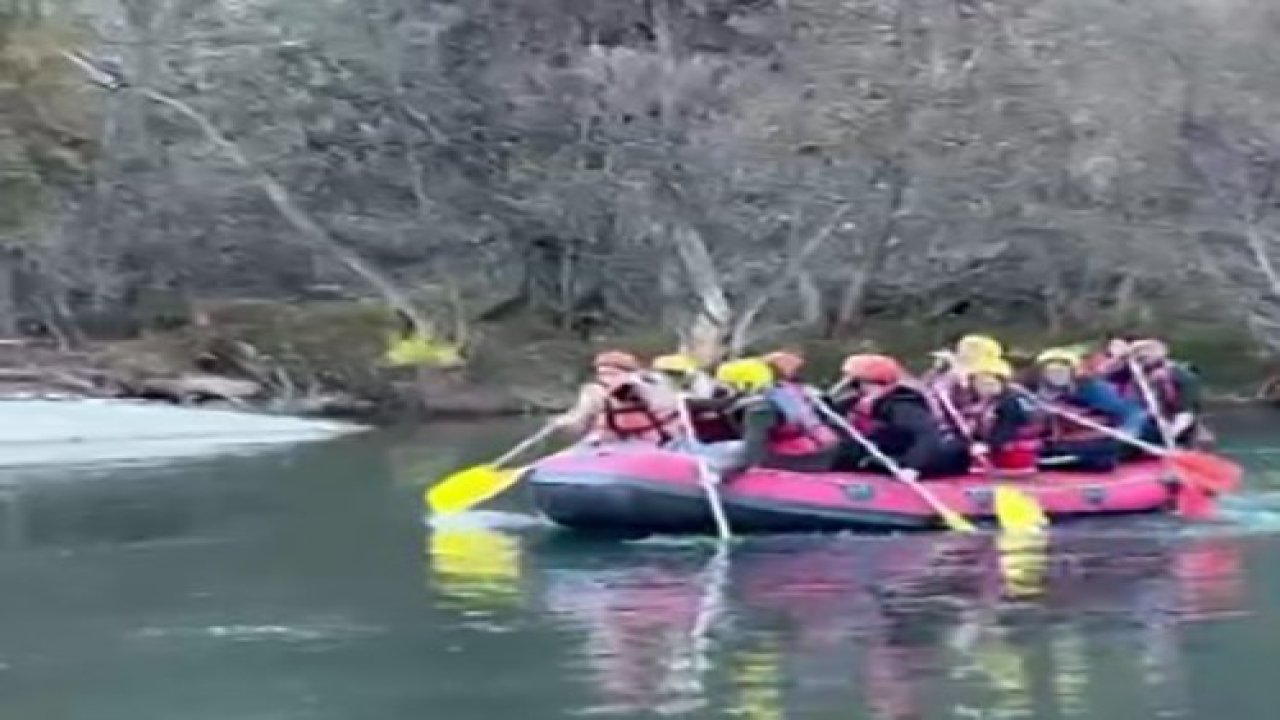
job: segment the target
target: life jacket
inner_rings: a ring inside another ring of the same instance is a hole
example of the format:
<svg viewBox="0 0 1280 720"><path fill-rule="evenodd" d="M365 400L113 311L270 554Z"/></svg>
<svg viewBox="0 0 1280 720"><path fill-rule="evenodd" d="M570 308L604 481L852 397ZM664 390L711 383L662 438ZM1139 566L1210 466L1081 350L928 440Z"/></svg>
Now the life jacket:
<svg viewBox="0 0 1280 720"><path fill-rule="evenodd" d="M883 429L884 423L875 414L880 402L893 397L919 402L937 420L936 401L931 402L930 393L917 383L910 381L903 381L880 392L874 393L865 393L851 408L846 419L861 434L870 436ZM948 421L946 424L938 423L940 431L955 425Z"/></svg>
<svg viewBox="0 0 1280 720"><path fill-rule="evenodd" d="M926 408L933 419L940 438L944 442L954 441L962 433L955 420L939 396L943 392L948 392L953 404L957 399L959 385L952 385L948 388L942 383L931 385L912 379L904 379L896 385L877 395L864 395L854 406L847 420L860 432L865 435L876 432L880 427L880 421L874 417L874 407L880 399L896 394L917 400ZM959 403L954 406L959 410Z"/></svg>
<svg viewBox="0 0 1280 720"><path fill-rule="evenodd" d="M1043 428L1037 414L1029 412L1027 421L1018 428L1013 438L997 449L993 448L990 459L992 465L999 469L1034 469L1042 443ZM975 399L961 409L961 416L969 429L974 442L988 443L996 426L998 406L1005 400L1003 396L984 400Z"/></svg>
<svg viewBox="0 0 1280 720"><path fill-rule="evenodd" d="M1173 408L1178 405L1180 399L1176 379L1176 367L1174 363L1165 361L1153 368L1137 368L1143 373L1154 396L1159 410L1164 417L1169 417ZM1125 399L1138 404L1144 408L1149 407L1140 386L1129 367L1125 372L1119 373L1112 382L1119 394Z"/></svg>
<svg viewBox="0 0 1280 720"><path fill-rule="evenodd" d="M681 436L682 432L680 413L674 410L658 413L642 398L633 393L621 398L616 392L610 392L606 397L604 411L596 417L595 437L607 442L646 442L658 445L664 445Z"/></svg>
<svg viewBox="0 0 1280 720"><path fill-rule="evenodd" d="M922 381L905 380L901 385L919 393L923 398L937 426L943 441L949 441L965 434L964 429L957 424L957 418L953 416L951 409L959 410L972 402L968 388L953 377L938 375L931 381Z"/></svg>
<svg viewBox="0 0 1280 720"><path fill-rule="evenodd" d="M710 443L730 441L738 438L740 433L729 413L729 407L705 408L691 409L690 419L698 440L704 443Z"/></svg>
<svg viewBox="0 0 1280 720"><path fill-rule="evenodd" d="M997 419L997 410L1004 397L998 397L985 400L977 400L962 408L961 414L972 433L973 439L978 442L987 442L994 431ZM1029 412L1029 420L1020 427L1008 446L1029 447L1038 447L1043 430L1038 416Z"/></svg>
<svg viewBox="0 0 1280 720"><path fill-rule="evenodd" d="M1042 430L1042 437L1049 442L1067 442L1096 440L1108 437L1096 430L1075 422L1057 413L1047 412L1039 425ZM1105 426L1114 426L1114 421L1110 416L1069 400L1058 397L1048 397L1039 393L1040 399ZM1068 396L1069 390L1061 393Z"/></svg>
<svg viewBox="0 0 1280 720"><path fill-rule="evenodd" d="M838 435L824 423L812 399L802 384L785 381L767 390L763 395L782 414L783 422L774 426L769 435L770 452L782 456L806 455L828 449L839 443Z"/></svg>

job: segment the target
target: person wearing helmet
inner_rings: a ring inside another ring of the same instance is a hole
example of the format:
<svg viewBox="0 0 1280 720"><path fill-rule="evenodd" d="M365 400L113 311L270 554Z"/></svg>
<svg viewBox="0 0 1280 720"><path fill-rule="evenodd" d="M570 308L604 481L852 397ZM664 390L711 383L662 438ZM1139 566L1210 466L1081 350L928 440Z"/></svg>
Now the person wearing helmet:
<svg viewBox="0 0 1280 720"><path fill-rule="evenodd" d="M686 354L669 354L655 357L650 366L668 385L673 391L691 398L712 398L715 393L715 382L699 365L696 359Z"/></svg>
<svg viewBox="0 0 1280 720"><path fill-rule="evenodd" d="M923 387L909 379L904 369L896 359L882 355L854 355L845 359L842 368L842 379L838 385L850 391L834 394L833 405L851 424L887 455L896 460L913 479L968 473L970 453L964 443L950 439L938 422L938 414ZM835 467L845 471L879 469L860 444L850 441L843 445Z"/></svg>
<svg viewBox="0 0 1280 720"><path fill-rule="evenodd" d="M829 470L839 443L836 433L824 424L811 398L797 387L778 383L769 364L760 359L750 358L730 361L722 364L716 372L716 379L732 393L733 403L728 413L741 435L740 468L762 467L803 472L819 472Z"/></svg>
<svg viewBox="0 0 1280 720"><path fill-rule="evenodd" d="M943 411L934 415L941 427L955 434L962 434L963 429L957 426L953 413L947 412L947 407L956 408L970 404L974 399L969 395L968 372L970 368L987 360L1002 359L1004 347L992 337L972 334L960 338L952 350L943 350L932 353L934 364L921 378L920 382L932 398L936 399L935 409Z"/></svg>
<svg viewBox="0 0 1280 720"><path fill-rule="evenodd" d="M803 356L796 352L789 350L778 350L765 354L762 358L771 368L779 382L790 383L797 383L802 382L800 375L805 363Z"/></svg>
<svg viewBox="0 0 1280 720"><path fill-rule="evenodd" d="M1040 430L1035 421L1034 409L1012 389L1013 369L1007 361L999 358L990 358L977 363L970 368L968 383L970 402L959 409L965 433L971 441L970 450L974 460L980 468L987 467L1002 471L1016 473L1029 473L1035 471L1040 447Z"/></svg>
<svg viewBox="0 0 1280 720"><path fill-rule="evenodd" d="M971 334L959 339L953 348L936 351L931 354L935 362L934 367L925 375L940 374L964 370L985 360L1003 358L1005 348L996 340L988 336Z"/></svg>
<svg viewBox="0 0 1280 720"><path fill-rule="evenodd" d="M955 349L956 358L961 366L970 367L983 361L1002 358L1004 354L1004 347L996 340L988 336L971 334L958 339Z"/></svg>
<svg viewBox="0 0 1280 720"><path fill-rule="evenodd" d="M671 354L657 357L652 362L650 367L663 381L665 386L686 404L695 438L704 443L726 442L736 439L737 433L726 414L732 399L709 374L703 371L696 360L690 356L682 354Z"/></svg>
<svg viewBox="0 0 1280 720"><path fill-rule="evenodd" d="M556 427L593 443L628 442L647 442L659 445L669 444L682 438L684 433L678 406L678 397L654 379L641 373L641 364L634 355L621 351L606 351L597 355L593 362L595 378L583 387L574 408L551 421Z"/></svg>
<svg viewBox="0 0 1280 720"><path fill-rule="evenodd" d="M1075 351L1059 348L1044 351L1036 359L1035 377L1030 385L1031 392L1045 405L1058 407L1132 434L1140 432L1146 421L1146 414L1138 404L1125 400L1105 381L1081 373L1081 359ZM1041 461L1056 468L1104 472L1115 468L1121 458L1121 446L1117 441L1081 424L1076 423L1059 414L1048 411L1046 416Z"/></svg>

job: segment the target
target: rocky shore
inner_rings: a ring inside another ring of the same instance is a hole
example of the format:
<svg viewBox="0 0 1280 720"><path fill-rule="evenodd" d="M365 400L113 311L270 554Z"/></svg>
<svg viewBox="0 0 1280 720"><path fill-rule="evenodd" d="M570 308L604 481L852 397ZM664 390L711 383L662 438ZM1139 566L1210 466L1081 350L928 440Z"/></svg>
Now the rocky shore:
<svg viewBox="0 0 1280 720"><path fill-rule="evenodd" d="M412 422L436 418L461 419L556 411L570 404L593 351L605 345L625 347L644 355L670 351L669 341L661 332L595 337L588 342L524 323L479 327L468 341L464 366L451 368L394 367L385 358L394 324L379 307L352 302L299 305L248 301L203 308L193 321L162 330L149 330L124 339L93 339L70 351L47 337L0 338L0 399L132 399L172 405L212 407L282 415L349 419L377 423ZM1212 400L1226 402L1280 401L1276 360L1239 335L1212 329L1188 328L1169 337L1179 355L1194 362L1204 373ZM877 349L920 360L950 332L937 328L909 333L903 324L885 323L849 340L791 339L790 344L806 348L812 377L830 377L845 352ZM1012 355L1029 354L1052 343L1029 330L1008 329L1002 333Z"/></svg>

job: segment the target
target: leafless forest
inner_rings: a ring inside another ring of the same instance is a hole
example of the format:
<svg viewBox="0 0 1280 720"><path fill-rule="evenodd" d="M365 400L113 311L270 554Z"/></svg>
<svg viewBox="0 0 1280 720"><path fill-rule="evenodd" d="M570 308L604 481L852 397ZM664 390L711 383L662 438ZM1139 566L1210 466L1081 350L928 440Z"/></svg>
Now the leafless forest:
<svg viewBox="0 0 1280 720"><path fill-rule="evenodd" d="M995 322L1015 317L1055 329L1167 318L1217 318L1249 328L1263 344L1280 349L1280 193L1280 5L1272 0L180 0L1 0L0 5L0 316L7 331L34 317L70 339L108 318L142 318L202 300L381 298L427 330L462 312L469 322L519 313L577 333L600 327L668 327L705 352L765 341L779 332L848 333L871 317L926 321L960 313Z"/></svg>

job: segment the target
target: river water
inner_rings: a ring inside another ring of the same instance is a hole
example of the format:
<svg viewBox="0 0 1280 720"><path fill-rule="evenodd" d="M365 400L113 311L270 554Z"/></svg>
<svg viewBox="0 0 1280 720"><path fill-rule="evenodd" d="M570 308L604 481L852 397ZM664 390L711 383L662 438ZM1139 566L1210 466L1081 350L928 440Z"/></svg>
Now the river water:
<svg viewBox="0 0 1280 720"><path fill-rule="evenodd" d="M1222 521L1194 527L1153 519L1060 529L1043 547L1011 547L990 536L784 537L741 540L725 554L705 540L585 541L557 532L532 516L519 492L437 528L424 521L419 502L425 483L515 441L528 426L434 427L411 434L387 432L252 452L0 469L0 717L28 720L378 719L707 718L1274 718L1279 697L1274 662L1280 655L1280 442L1274 440L1280 417L1261 413L1223 419L1227 448L1252 468L1248 492L1230 501Z"/></svg>

